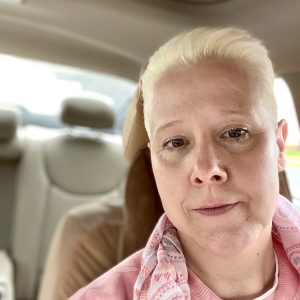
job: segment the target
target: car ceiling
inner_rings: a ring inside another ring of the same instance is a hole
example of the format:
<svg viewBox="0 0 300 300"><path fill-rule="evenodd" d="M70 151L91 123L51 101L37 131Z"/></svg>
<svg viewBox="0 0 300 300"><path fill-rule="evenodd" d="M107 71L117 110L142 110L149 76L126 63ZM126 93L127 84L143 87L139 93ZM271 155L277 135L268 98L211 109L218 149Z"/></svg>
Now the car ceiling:
<svg viewBox="0 0 300 300"><path fill-rule="evenodd" d="M186 0L50 0L25 0L20 4L0 4L0 52L10 54L112 73L136 80L141 66L158 46L175 34L199 26L237 26L248 30L263 40L270 52L278 74L300 72L300 1L296 0L234 0L220 1L210 4L190 3Z"/></svg>

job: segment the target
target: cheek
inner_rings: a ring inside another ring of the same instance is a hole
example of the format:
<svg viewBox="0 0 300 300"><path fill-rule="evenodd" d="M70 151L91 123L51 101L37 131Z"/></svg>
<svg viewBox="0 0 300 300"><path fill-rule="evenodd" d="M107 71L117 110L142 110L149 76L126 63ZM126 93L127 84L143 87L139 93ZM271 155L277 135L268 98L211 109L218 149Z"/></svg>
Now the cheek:
<svg viewBox="0 0 300 300"><path fill-rule="evenodd" d="M175 166L169 166L165 164L155 157L151 157L152 161L152 167L159 194L164 208L170 203L173 207L175 203L180 203L185 196L186 190L188 188L187 184L186 173L183 166L179 167Z"/></svg>
<svg viewBox="0 0 300 300"><path fill-rule="evenodd" d="M276 208L279 190L279 185L276 161L276 149L271 145L263 147L260 147L258 151L252 153L253 155L246 157L240 162L245 166L244 168L236 169L239 176L232 176L239 179L238 183L241 190L247 191L251 200L249 203L250 213L252 217L264 223L268 223L271 219Z"/></svg>
<svg viewBox="0 0 300 300"><path fill-rule="evenodd" d="M244 167L239 169L240 174L239 178L243 181L243 185L247 185L255 191L263 194L267 194L271 195L272 191L277 191L278 179L277 168L276 149L271 145L262 145L262 147L257 147L256 151L252 151L250 155L246 155L240 162Z"/></svg>
<svg viewBox="0 0 300 300"><path fill-rule="evenodd" d="M244 170L245 174L244 178L252 177L252 180L261 179L265 181L269 179L273 180L276 176L277 170L277 149L275 143L270 139L261 139L256 140L258 141L249 149L246 152L242 153L240 158L238 158L238 163L240 164L241 170ZM248 176L246 175L248 172Z"/></svg>

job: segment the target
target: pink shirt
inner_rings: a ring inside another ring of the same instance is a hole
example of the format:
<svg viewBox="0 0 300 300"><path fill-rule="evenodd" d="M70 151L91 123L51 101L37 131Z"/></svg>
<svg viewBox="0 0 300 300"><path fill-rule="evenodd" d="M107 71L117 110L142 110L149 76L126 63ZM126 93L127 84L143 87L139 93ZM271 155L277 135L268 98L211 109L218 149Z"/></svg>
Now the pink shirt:
<svg viewBox="0 0 300 300"><path fill-rule="evenodd" d="M142 249L132 255L116 266L73 295L69 300L120 300L133 299L133 287L138 275L140 271L142 251ZM274 241L274 248L278 257L279 271L278 285L275 291L264 300L300 300L300 286L299 275L289 261L280 242ZM191 299L197 299L220 300L220 298L211 290L194 274L189 269L188 274L188 281L191 293Z"/></svg>

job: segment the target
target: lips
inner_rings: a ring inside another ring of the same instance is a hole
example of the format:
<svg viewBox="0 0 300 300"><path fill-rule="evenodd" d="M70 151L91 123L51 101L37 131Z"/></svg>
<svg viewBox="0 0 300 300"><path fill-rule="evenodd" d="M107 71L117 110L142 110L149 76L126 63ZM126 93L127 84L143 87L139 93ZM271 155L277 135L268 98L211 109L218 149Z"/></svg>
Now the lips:
<svg viewBox="0 0 300 300"><path fill-rule="evenodd" d="M224 214L228 212L234 208L239 202L237 202L237 203L221 205L216 205L216 206L199 209L195 209L195 211L203 215L210 216L216 216Z"/></svg>

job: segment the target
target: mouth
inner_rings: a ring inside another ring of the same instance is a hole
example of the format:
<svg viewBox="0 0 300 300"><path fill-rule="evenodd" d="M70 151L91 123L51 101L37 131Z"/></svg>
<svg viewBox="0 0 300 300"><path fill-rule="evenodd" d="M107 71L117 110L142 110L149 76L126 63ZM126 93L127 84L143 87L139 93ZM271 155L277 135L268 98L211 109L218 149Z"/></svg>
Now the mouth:
<svg viewBox="0 0 300 300"><path fill-rule="evenodd" d="M195 211L203 215L210 216L218 216L226 213L232 210L239 202L235 202L237 203L229 204L222 205L224 204L222 204L211 207L203 208L199 209L195 209Z"/></svg>

